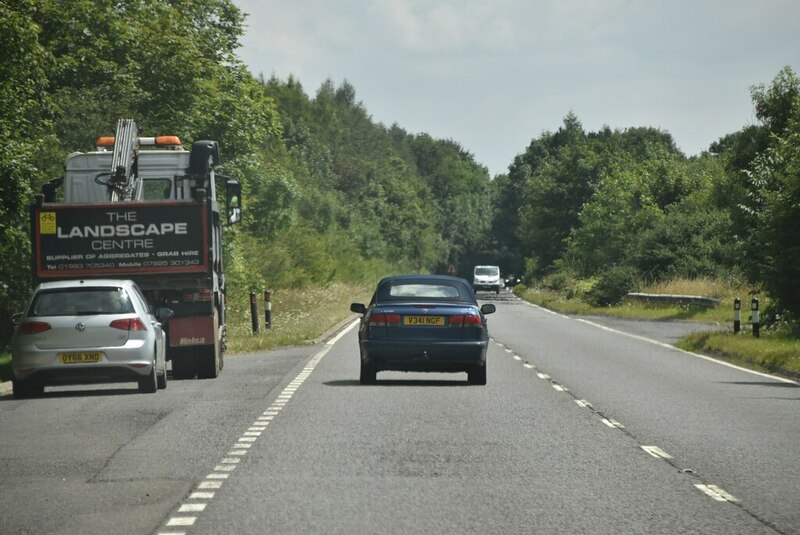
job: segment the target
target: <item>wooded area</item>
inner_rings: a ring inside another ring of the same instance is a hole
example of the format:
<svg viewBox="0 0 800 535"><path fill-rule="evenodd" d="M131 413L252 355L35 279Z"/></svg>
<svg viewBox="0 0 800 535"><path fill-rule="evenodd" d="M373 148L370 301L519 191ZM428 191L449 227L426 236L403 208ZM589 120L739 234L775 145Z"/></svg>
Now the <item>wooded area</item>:
<svg viewBox="0 0 800 535"><path fill-rule="evenodd" d="M22 307L31 290L28 207L42 184L61 175L65 154L91 149L97 136L112 134L117 118L134 118L144 135L176 134L187 144L202 138L220 141L224 174L238 178L244 186L245 224L227 230L228 288L274 288L359 280L395 271L470 272L474 263L494 263L532 280L557 277L593 281L598 302L609 302L617 292L640 281L679 277L746 277L769 292L783 314L800 314L800 101L800 81L789 66L780 71L769 85L754 85L751 95L758 123L723 136L698 158L682 155L668 132L646 127L586 132L575 114L568 113L559 129L534 138L503 174L493 177L458 141L437 139L374 122L348 82L326 82L310 96L297 79L263 79L251 74L235 53L244 30L242 13L230 0L138 0L121 3L45 0L0 1L0 137L0 256L0 316L8 318ZM12 325L0 321L0 343L5 347Z"/></svg>

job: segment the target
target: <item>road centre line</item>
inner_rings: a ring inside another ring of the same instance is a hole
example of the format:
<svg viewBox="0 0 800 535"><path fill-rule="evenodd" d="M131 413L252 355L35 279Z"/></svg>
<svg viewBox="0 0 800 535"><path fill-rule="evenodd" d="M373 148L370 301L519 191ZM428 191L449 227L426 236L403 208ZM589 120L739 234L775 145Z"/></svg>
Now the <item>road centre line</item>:
<svg viewBox="0 0 800 535"><path fill-rule="evenodd" d="M695 484L695 487L702 491L704 493L712 498L717 501L734 503L738 503L738 499L736 498L719 487L715 485Z"/></svg>
<svg viewBox="0 0 800 535"><path fill-rule="evenodd" d="M187 513L198 513L203 512L208 504L215 496L215 492L207 492L208 489L221 489L223 481L228 479L229 475L238 467L240 459L227 457L227 455L244 456L253 443L261 436L269 422L275 417L309 376L319 362L340 339L360 322L356 319L336 335L325 343L323 348L313 356L303 369L282 391L266 410L238 438L224 458L215 466L214 471L208 474L196 487L189 496L187 500L199 500L191 503L181 503L170 516L164 525L167 531L159 530L157 535L185 535L186 531L176 532L169 529L176 527L192 527L199 516L181 516Z"/></svg>
<svg viewBox="0 0 800 535"><path fill-rule="evenodd" d="M798 384L793 381L742 368L689 352L674 347L654 340L609 328L586 320L578 319L578 320L595 326L602 329L649 342L661 346L683 352L696 357L722 364L768 378L777 379L784 382ZM741 505L737 498L716 485L710 484L695 484L694 486L708 496L717 501ZM626 430L624 425L614 419L608 418L594 408L587 400L575 398L575 402L579 407L587 408L601 417L601 422L611 428L621 430L632 439L636 440L632 434ZM665 461L675 467L674 461L672 456L657 446L648 446L640 444L640 448L651 456ZM574 396L568 389L552 381L550 375L537 371L537 376L541 379L551 380L551 385L555 390L564 392L570 395ZM535 366L525 361L522 366L535 368ZM696 477L691 469L682 471ZM501 347L507 347L498 342Z"/></svg>
<svg viewBox="0 0 800 535"><path fill-rule="evenodd" d="M656 446L648 446L642 445L641 448L646 452L652 456L656 458L667 460L672 459L672 456Z"/></svg>
<svg viewBox="0 0 800 535"><path fill-rule="evenodd" d="M601 420L604 424L611 428L620 429L624 429L624 425L617 421L616 420L603 417Z"/></svg>

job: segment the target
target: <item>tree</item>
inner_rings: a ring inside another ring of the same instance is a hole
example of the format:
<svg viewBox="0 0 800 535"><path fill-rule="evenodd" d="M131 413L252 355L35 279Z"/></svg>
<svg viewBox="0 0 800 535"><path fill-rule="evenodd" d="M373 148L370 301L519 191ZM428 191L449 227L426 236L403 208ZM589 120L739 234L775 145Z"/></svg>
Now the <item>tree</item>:
<svg viewBox="0 0 800 535"><path fill-rule="evenodd" d="M747 271L753 281L761 282L780 306L796 315L800 313L800 242L796 228L800 215L800 122L800 80L788 66L778 73L769 87L758 85L751 92L756 113L762 123L762 127L770 132L769 146L755 156L749 168L743 172L746 195L738 207L747 233L746 251Z"/></svg>
<svg viewBox="0 0 800 535"><path fill-rule="evenodd" d="M39 43L39 29L32 15L36 4L30 0L21 0L12 8L5 2L0 2L0 49L4 50L0 64L0 143L4 149L0 153L0 255L4 260L0 265L0 317L7 318L22 309L30 293L29 253L30 249L27 210L34 190L47 176L42 166L52 152L54 139L51 134L53 107L47 91L48 80L47 73L51 65L51 56ZM9 321L1 321L0 326L0 345L4 345L9 338L12 326Z"/></svg>

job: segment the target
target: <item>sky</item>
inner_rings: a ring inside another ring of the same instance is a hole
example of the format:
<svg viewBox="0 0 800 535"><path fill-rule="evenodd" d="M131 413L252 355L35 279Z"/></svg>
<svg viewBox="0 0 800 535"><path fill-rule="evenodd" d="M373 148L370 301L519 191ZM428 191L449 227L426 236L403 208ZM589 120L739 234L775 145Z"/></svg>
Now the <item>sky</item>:
<svg viewBox="0 0 800 535"><path fill-rule="evenodd" d="M686 156L698 155L721 137L756 123L749 89L756 84L768 85L787 64L800 75L800 0L280 0L232 0L248 15L239 55L254 75L294 77L312 99L324 81L349 82L374 122L457 142L489 170L490 176L506 172L516 156L544 132L556 132L569 112L575 113L586 131L650 126L669 132Z"/></svg>

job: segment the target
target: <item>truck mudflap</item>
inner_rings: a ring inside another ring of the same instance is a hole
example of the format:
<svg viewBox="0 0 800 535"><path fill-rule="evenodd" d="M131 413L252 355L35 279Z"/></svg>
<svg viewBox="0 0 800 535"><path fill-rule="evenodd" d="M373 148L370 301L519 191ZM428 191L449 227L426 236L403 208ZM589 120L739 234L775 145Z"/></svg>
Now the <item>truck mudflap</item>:
<svg viewBox="0 0 800 535"><path fill-rule="evenodd" d="M207 316L173 317L169 322L169 346L172 348L182 348L215 344L217 334L213 315Z"/></svg>
<svg viewBox="0 0 800 535"><path fill-rule="evenodd" d="M169 323L170 341L168 353L168 357L172 364L173 377L177 379L190 379L196 377L203 379L212 379L218 376L223 366L223 356L222 339L217 310L210 316L193 316L172 318Z"/></svg>

